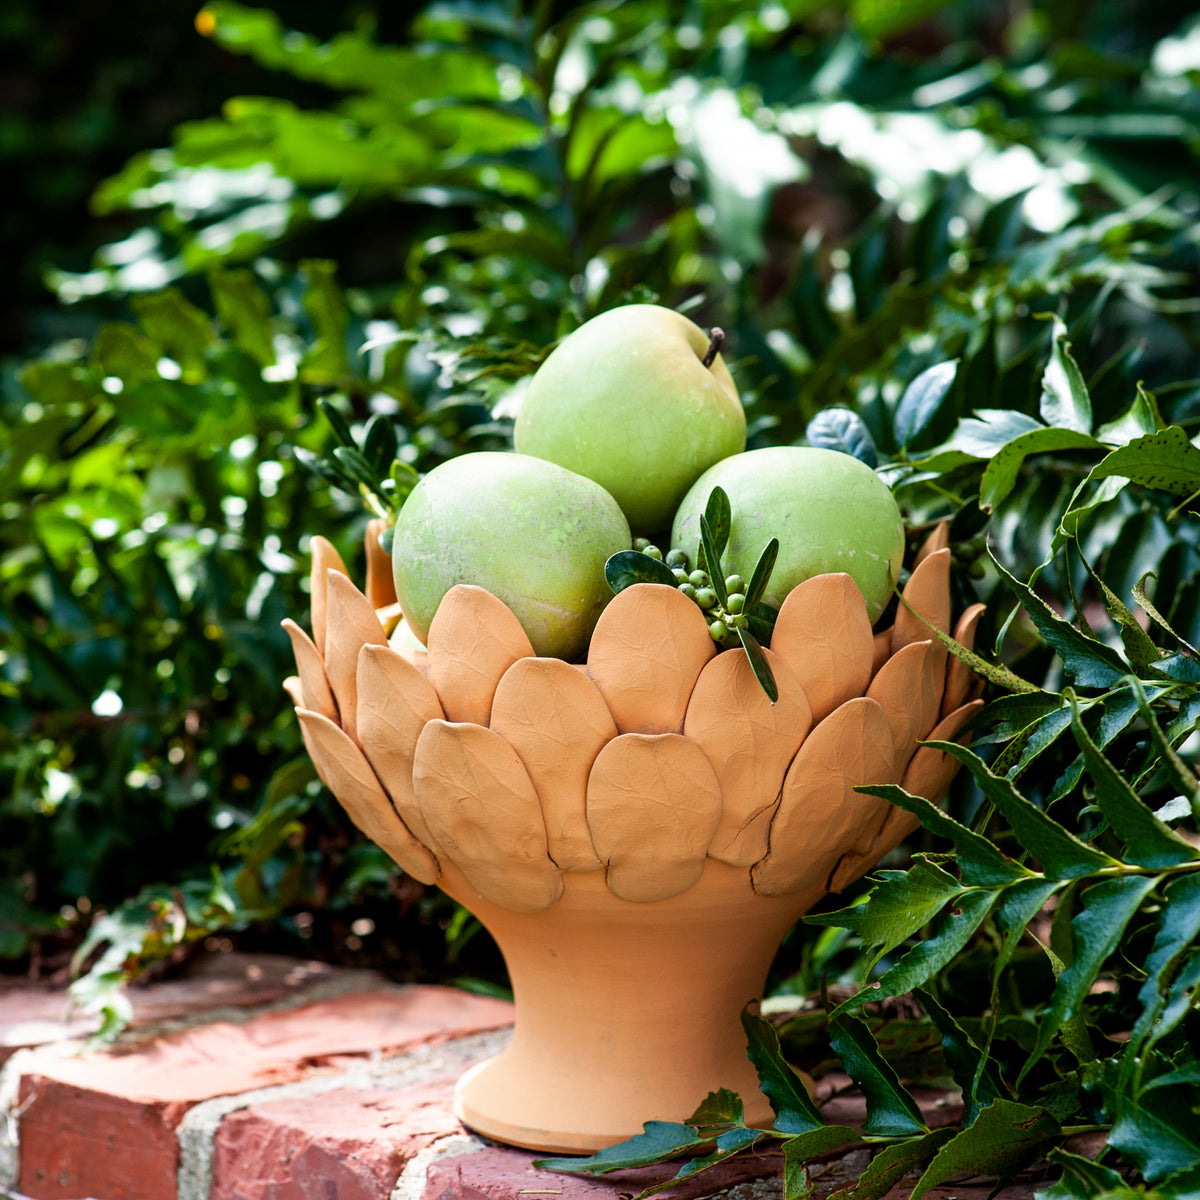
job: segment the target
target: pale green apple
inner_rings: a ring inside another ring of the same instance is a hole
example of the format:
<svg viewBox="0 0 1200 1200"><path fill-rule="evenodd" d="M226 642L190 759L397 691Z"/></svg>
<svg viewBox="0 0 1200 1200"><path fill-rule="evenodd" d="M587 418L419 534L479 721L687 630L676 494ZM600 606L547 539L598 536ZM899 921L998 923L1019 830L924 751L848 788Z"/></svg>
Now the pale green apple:
<svg viewBox="0 0 1200 1200"><path fill-rule="evenodd" d="M745 452L718 463L696 481L676 512L670 542L695 556L700 536L700 520L713 487L721 486L729 497L732 513L730 539L722 561L726 574L739 574L748 580L764 547L773 536L779 538L779 554L765 599L777 607L795 586L814 575L839 572L849 574L863 591L872 623L886 606L902 563L905 539L902 515L889 488L870 467L849 455L830 450L805 447L774 447Z"/></svg>
<svg viewBox="0 0 1200 1200"><path fill-rule="evenodd" d="M664 532L676 508L693 481L712 464L745 448L746 418L731 375L718 354L709 367L703 364L711 337L683 315L658 305L636 304L608 310L582 325L556 348L532 378L516 419L513 442L517 451L547 459L598 482L616 498L635 533Z"/></svg>
<svg viewBox="0 0 1200 1200"><path fill-rule="evenodd" d="M545 460L507 452L472 452L449 460L424 475L399 512L393 540L393 570L398 598L408 625L423 643L441 599L456 584L480 585L503 601L516 615L538 655L572 660L584 653L597 618L612 593L603 575L607 557L631 546L630 529L616 501L596 483Z"/></svg>

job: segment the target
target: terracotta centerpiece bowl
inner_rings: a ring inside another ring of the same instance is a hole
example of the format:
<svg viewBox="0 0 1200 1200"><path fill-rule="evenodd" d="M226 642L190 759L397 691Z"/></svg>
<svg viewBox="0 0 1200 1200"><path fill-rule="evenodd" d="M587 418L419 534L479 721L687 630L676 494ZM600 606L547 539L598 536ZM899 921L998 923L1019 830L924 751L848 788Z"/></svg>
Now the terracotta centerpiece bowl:
<svg viewBox="0 0 1200 1200"><path fill-rule="evenodd" d="M955 761L919 740L953 740L978 705L978 683L929 631L952 629L945 530L933 534L916 560L894 624L873 633L862 595L848 575L818 575L793 590L781 608L768 655L780 697L770 704L740 650L718 652L697 606L669 586L638 584L624 590L602 611L583 664L536 656L517 620L499 599L478 587L457 586L445 596L422 649L407 633L396 606L388 562L370 528L366 593L356 588L329 542L314 538L311 638L289 619L299 674L287 683L316 769L361 829L414 878L440 887L476 915L494 936L509 968L516 1011L514 1036L503 1053L465 1074L456 1091L456 1112L467 1126L506 1143L547 1151L587 1153L638 1133L645 1119L683 1120L711 1090L728 1087L743 1095L751 1123L772 1119L746 1052L739 1013L762 994L770 963L786 931L816 900L858 878L916 826L909 814L853 787L890 782L935 801L953 776ZM956 640L969 645L982 607L973 606L952 626Z"/></svg>

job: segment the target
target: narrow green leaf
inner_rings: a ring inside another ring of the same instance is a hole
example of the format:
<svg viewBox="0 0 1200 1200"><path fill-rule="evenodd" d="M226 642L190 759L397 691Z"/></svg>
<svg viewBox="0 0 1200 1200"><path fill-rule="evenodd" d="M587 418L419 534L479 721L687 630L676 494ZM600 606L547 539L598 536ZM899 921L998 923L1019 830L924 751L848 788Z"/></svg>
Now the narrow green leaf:
<svg viewBox="0 0 1200 1200"><path fill-rule="evenodd" d="M1032 877L1016 883L1006 889L993 914L994 924L1001 934L1001 944L991 968L993 995L997 991L1002 974L1011 960L1030 921L1038 914L1053 895L1067 886L1066 881L1048 880L1038 877Z"/></svg>
<svg viewBox="0 0 1200 1200"><path fill-rule="evenodd" d="M728 600L728 594L724 581L723 568L721 564L721 550L718 543L716 532L709 522L706 515L702 514L700 518L701 545L703 562L701 568L707 571L719 605L725 608Z"/></svg>
<svg viewBox="0 0 1200 1200"><path fill-rule="evenodd" d="M1146 586L1148 580L1157 580L1155 573L1147 571L1133 587L1133 594L1138 603L1152 620L1171 635L1184 649L1197 659L1200 659L1200 651L1182 638L1171 626L1149 598Z"/></svg>
<svg viewBox="0 0 1200 1200"><path fill-rule="evenodd" d="M1007 497L1016 483L1023 463L1029 455L1063 450L1104 448L1103 443L1087 434L1059 427L1033 430L1020 435L1005 445L990 459L981 479L979 503L986 511L990 511Z"/></svg>
<svg viewBox="0 0 1200 1200"><path fill-rule="evenodd" d="M715 1138L715 1148L711 1153L693 1158L681 1166L674 1176L639 1193L634 1200L641 1200L673 1186L677 1183L695 1176L740 1152L770 1137L768 1132L743 1127L725 1130Z"/></svg>
<svg viewBox="0 0 1200 1200"><path fill-rule="evenodd" d="M331 455L345 470L348 475L358 484L372 492L383 496L387 495L382 491L380 479L373 472L370 465L359 449L354 446L335 446Z"/></svg>
<svg viewBox="0 0 1200 1200"><path fill-rule="evenodd" d="M897 441L901 447L905 447L926 428L945 400L954 382L959 360L953 359L936 364L923 371L908 384L898 404L894 421L894 430Z"/></svg>
<svg viewBox="0 0 1200 1200"><path fill-rule="evenodd" d="M861 1132L873 1136L904 1137L928 1131L917 1103L900 1082L894 1070L883 1057L867 1026L857 1018L831 1016L829 1026L831 1044L842 1065L862 1092L866 1101L867 1113Z"/></svg>
<svg viewBox="0 0 1200 1200"><path fill-rule="evenodd" d="M727 493L718 486L713 488L706 502L704 516L709 525L718 559L723 555L728 543L731 530L732 515L730 502Z"/></svg>
<svg viewBox="0 0 1200 1200"><path fill-rule="evenodd" d="M1143 685L1136 679L1130 679L1130 685L1136 697L1139 711L1147 727L1152 742L1157 750L1161 765L1169 775L1182 794L1188 798L1194 816L1200 819L1200 780L1181 758L1163 733L1147 699Z"/></svg>
<svg viewBox="0 0 1200 1200"><path fill-rule="evenodd" d="M1052 336L1052 354L1042 378L1041 416L1047 425L1063 427L1090 435L1093 420L1091 400L1080 369L1070 353L1066 326L1056 316Z"/></svg>
<svg viewBox="0 0 1200 1200"><path fill-rule="evenodd" d="M951 755L968 768L984 793L1009 823L1020 844L1041 863L1044 873L1052 878L1067 879L1089 874L1102 868L1118 865L1111 857L1085 844L1019 793L1008 780L994 775L983 761L966 748L950 742L928 742L933 746Z"/></svg>
<svg viewBox="0 0 1200 1200"><path fill-rule="evenodd" d="M1019 694L1000 697L988 703L975 721L976 730L990 730L985 737L976 736L975 745L1010 739L1026 731L1037 721L1049 713L1060 711L1062 698L1056 693L1039 691L1031 694Z"/></svg>
<svg viewBox="0 0 1200 1200"><path fill-rule="evenodd" d="M756 679L773 705L778 699L778 688L771 668L757 640L747 628L738 628L737 632L739 639Z"/></svg>
<svg viewBox="0 0 1200 1200"><path fill-rule="evenodd" d="M874 951L873 962L892 950L934 918L951 901L967 890L952 875L925 859L919 857L907 871L880 872L882 880L872 888L864 903L832 912L804 917L806 923L837 926L854 930L863 941L865 948Z"/></svg>
<svg viewBox="0 0 1200 1200"><path fill-rule="evenodd" d="M879 1200L903 1179L935 1154L955 1133L954 1128L941 1128L886 1147L877 1153L855 1183L832 1193L827 1200Z"/></svg>
<svg viewBox="0 0 1200 1200"><path fill-rule="evenodd" d="M362 442L362 453L370 465L373 475L378 479L387 478L397 454L398 444L396 429L392 419L381 414L375 414L369 420L364 430Z"/></svg>
<svg viewBox="0 0 1200 1200"><path fill-rule="evenodd" d="M1064 1023L1075 1016L1107 959L1114 953L1124 934L1126 926L1157 882L1153 877L1131 875L1106 880L1092 885L1083 892L1081 907L1071 923L1074 959L1059 976L1049 1004L1038 1025L1035 1045L1017 1079L1018 1085L1042 1056Z"/></svg>
<svg viewBox="0 0 1200 1200"><path fill-rule="evenodd" d="M956 852L955 859L965 885L984 886L1009 883L1030 876L1028 869L1006 857L985 837L960 824L926 799L906 792L896 784L857 786L856 791L882 798L918 817L924 827L952 842Z"/></svg>
<svg viewBox="0 0 1200 1200"><path fill-rule="evenodd" d="M356 447L356 442L349 426L339 409L329 400L323 397L317 400L317 406L329 424L339 445L349 447Z"/></svg>
<svg viewBox="0 0 1200 1200"><path fill-rule="evenodd" d="M911 1200L917 1200L931 1189L958 1177L981 1175L1009 1178L1038 1157L1043 1147L1060 1133L1060 1123L1043 1108L1027 1105L1004 1099L998 1099L981 1111L973 1124L957 1133L934 1157L911 1193Z"/></svg>
<svg viewBox="0 0 1200 1200"><path fill-rule="evenodd" d="M751 612L760 606L778 557L779 543L778 538L772 537L759 556L747 587L744 611Z"/></svg>
<svg viewBox="0 0 1200 1200"><path fill-rule="evenodd" d="M1173 425L1153 433L1136 438L1107 455L1089 474L1089 481L1117 475L1135 483L1182 497L1190 497L1200 489L1200 450L1193 446L1185 430L1179 426Z"/></svg>
<svg viewBox="0 0 1200 1200"><path fill-rule="evenodd" d="M611 555L605 565L605 578L614 594L635 583L649 583L677 587L677 582L670 569L661 560L653 559L639 551L629 550Z"/></svg>
<svg viewBox="0 0 1200 1200"><path fill-rule="evenodd" d="M1067 694L1071 703L1073 732L1081 748L1087 771L1094 783L1096 804L1116 835L1126 843L1125 857L1136 865L1162 868L1200 859L1200 852L1179 837L1168 827L1156 818L1128 783L1103 755L1085 729L1073 694Z"/></svg>
<svg viewBox="0 0 1200 1200"><path fill-rule="evenodd" d="M757 1072L762 1092L767 1098L775 1115L774 1129L787 1134L803 1134L825 1126L825 1122L803 1082L783 1057L777 1032L772 1024L754 1013L743 1011L740 1019L747 1038L748 1055Z"/></svg>
<svg viewBox="0 0 1200 1200"><path fill-rule="evenodd" d="M537 1168L571 1174L603 1175L613 1171L649 1165L665 1161L706 1148L713 1139L701 1135L688 1125L658 1121L644 1123L643 1132L625 1141L606 1148L589 1157L564 1157L533 1160Z"/></svg>
<svg viewBox="0 0 1200 1200"><path fill-rule="evenodd" d="M996 893L986 890L965 892L960 898L956 910L943 920L932 936L922 939L911 949L873 985L855 994L836 1009L834 1013L841 1013L868 1002L905 994L927 982L948 965L966 945L972 935L986 917L996 899Z"/></svg>
<svg viewBox="0 0 1200 1200"><path fill-rule="evenodd" d="M1010 588L1017 594L1022 605L1049 646L1059 654L1064 666L1074 677L1079 686L1108 688L1114 686L1128 671L1128 667L1111 648L1083 633L1058 615L1029 587L1012 576L989 551L993 563Z"/></svg>
<svg viewBox="0 0 1200 1200"><path fill-rule="evenodd" d="M1123 645L1130 662L1137 671L1143 671L1157 663L1165 655L1138 622L1131 611L1095 572L1080 550L1076 542L1076 549L1080 559L1104 601L1106 611L1119 629Z"/></svg>
<svg viewBox="0 0 1200 1200"><path fill-rule="evenodd" d="M981 1050L933 995L923 990L915 989L915 995L941 1035L943 1057L963 1095L965 1104L963 1123L966 1127L972 1124L980 1110L998 1099L1009 1099L1010 1095L992 1060Z"/></svg>

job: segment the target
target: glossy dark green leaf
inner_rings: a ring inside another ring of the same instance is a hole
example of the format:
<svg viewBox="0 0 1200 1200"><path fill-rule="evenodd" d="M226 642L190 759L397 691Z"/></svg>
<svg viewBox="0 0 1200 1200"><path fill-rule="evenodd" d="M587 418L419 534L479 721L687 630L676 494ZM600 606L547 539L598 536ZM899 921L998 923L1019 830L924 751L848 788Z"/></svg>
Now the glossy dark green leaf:
<svg viewBox="0 0 1200 1200"><path fill-rule="evenodd" d="M885 1147L874 1156L867 1167L853 1184L831 1193L828 1200L878 1200L930 1158L954 1135L954 1128L941 1128Z"/></svg>
<svg viewBox="0 0 1200 1200"><path fill-rule="evenodd" d="M1018 881L1007 888L993 912L994 923L1001 936L1001 943L991 968L993 994L998 988L1001 976L1012 959L1025 934L1029 922L1042 911L1051 897L1068 886L1065 881L1044 879L1036 876L1025 880Z"/></svg>
<svg viewBox="0 0 1200 1200"><path fill-rule="evenodd" d="M380 480L363 454L356 446L339 445L333 448L332 457L356 483L374 492L380 490Z"/></svg>
<svg viewBox="0 0 1200 1200"><path fill-rule="evenodd" d="M800 1200L812 1192L812 1183L805 1165L814 1157L827 1155L831 1151L860 1141L862 1136L859 1130L846 1126L831 1125L789 1137L784 1143L784 1168L783 1172L784 1200Z"/></svg>
<svg viewBox="0 0 1200 1200"><path fill-rule="evenodd" d="M731 530L732 516L730 501L724 489L718 486L713 488L706 502L704 517L709 525L718 559L723 555L728 543Z"/></svg>
<svg viewBox="0 0 1200 1200"><path fill-rule="evenodd" d="M1104 880L1090 886L1083 892L1081 907L1071 923L1074 958L1059 977L1049 1003L1038 1024L1037 1037L1034 1047L1018 1077L1018 1085L1045 1052L1063 1025L1078 1014L1080 1005L1096 980L1104 964L1115 951L1123 936L1127 925L1157 882L1153 877L1131 875Z"/></svg>
<svg viewBox="0 0 1200 1200"><path fill-rule="evenodd" d="M706 515L702 514L700 518L701 547L700 561L702 570L706 570L710 578L711 586L717 597L718 604L722 607L727 606L728 594L725 584L721 558L722 550L719 543L717 532L709 522Z"/></svg>
<svg viewBox="0 0 1200 1200"><path fill-rule="evenodd" d="M1082 876L1106 867L1117 866L1115 860L1081 841L1055 820L1039 809L1017 791L1010 781L993 774L985 763L971 751L955 743L943 742L928 742L933 746L952 756L968 768L983 792L1010 824L1020 845L1038 860L1047 876L1064 879Z"/></svg>
<svg viewBox="0 0 1200 1200"><path fill-rule="evenodd" d="M1200 859L1200 852L1177 835L1157 818L1124 778L1104 756L1092 740L1082 722L1074 696L1070 695L1073 732L1082 752L1087 771L1094 782L1096 803L1115 834L1126 843L1124 859L1142 866L1162 868Z"/></svg>
<svg viewBox="0 0 1200 1200"><path fill-rule="evenodd" d="M645 1122L641 1134L601 1150L592 1156L547 1158L534 1160L534 1165L542 1169L572 1174L602 1175L611 1172L665 1161L704 1149L711 1142L711 1138L699 1135L690 1125L657 1121Z"/></svg>
<svg viewBox="0 0 1200 1200"><path fill-rule="evenodd" d="M1038 1193L1039 1200L1086 1200L1090 1197L1125 1188L1126 1182L1118 1172L1093 1159L1072 1153L1060 1147L1054 1147L1047 1154L1047 1161L1062 1168L1062 1175L1058 1183L1049 1188L1039 1188Z"/></svg>
<svg viewBox="0 0 1200 1200"><path fill-rule="evenodd" d="M981 1110L973 1124L959 1132L938 1151L913 1189L912 1200L917 1200L931 1189L959 1177L980 1175L1008 1179L1039 1156L1043 1148L1060 1133L1060 1123L1043 1108L1028 1105L1005 1099L998 1099Z"/></svg>
<svg viewBox="0 0 1200 1200"><path fill-rule="evenodd" d="M747 1038L748 1055L757 1072L761 1088L775 1115L774 1127L782 1133L800 1134L825 1127L825 1122L801 1079L783 1057L777 1032L772 1024L756 1014L744 1010L740 1018Z"/></svg>
<svg viewBox="0 0 1200 1200"><path fill-rule="evenodd" d="M649 583L677 587L677 581L669 568L661 560L653 559L639 551L629 550L611 555L605 565L605 578L614 594L635 583Z"/></svg>
<svg viewBox="0 0 1200 1200"><path fill-rule="evenodd" d="M985 837L964 826L924 798L909 794L897 785L860 785L856 791L880 797L918 817L924 827L952 842L955 848L955 859L965 885L978 886L1005 884L1029 876L1028 869L1008 858Z"/></svg>
<svg viewBox="0 0 1200 1200"><path fill-rule="evenodd" d="M1088 434L1058 427L1049 427L1029 431L1018 436L1001 447L990 459L984 471L980 486L980 505L987 510L991 510L1008 496L1014 487L1023 464L1029 455L1076 449L1104 449L1103 444Z"/></svg>
<svg viewBox="0 0 1200 1200"><path fill-rule="evenodd" d="M759 556L747 586L746 599L744 611L752 613L759 608L767 587L778 556L779 542L777 538L772 537ZM778 610L771 609L772 614Z"/></svg>
<svg viewBox="0 0 1200 1200"><path fill-rule="evenodd" d="M909 383L900 399L894 420L894 432L899 445L904 448L925 429L941 407L949 394L954 382L958 367L958 358L938 363L924 370Z"/></svg>
<svg viewBox="0 0 1200 1200"><path fill-rule="evenodd" d="M1200 778L1183 760L1164 734L1155 714L1150 707L1143 684L1138 679L1131 679L1130 684L1138 706L1138 710L1146 726L1152 743L1156 749L1162 770L1166 772L1172 783L1188 800L1191 805L1194 817L1200 818Z"/></svg>
<svg viewBox="0 0 1200 1200"><path fill-rule="evenodd" d="M682 1166L671 1179L640 1193L637 1200L659 1192L677 1183L695 1176L740 1152L772 1137L768 1132L741 1127L726 1130L716 1136L714 1149L711 1153L693 1158Z"/></svg>
<svg viewBox="0 0 1200 1200"><path fill-rule="evenodd" d="M1177 424L1137 438L1110 453L1092 469L1089 478L1093 480L1113 476L1128 478L1134 483L1182 497L1190 497L1200 490L1200 451L1191 442L1186 431Z"/></svg>
<svg viewBox="0 0 1200 1200"><path fill-rule="evenodd" d="M1200 1160L1200 1125L1189 1101L1194 1099L1194 1087L1183 1102L1168 1089L1141 1093L1136 1102L1123 1105L1107 1136L1107 1143L1136 1167L1150 1184L1179 1172L1195 1169Z"/></svg>
<svg viewBox="0 0 1200 1200"><path fill-rule="evenodd" d="M878 453L873 439L865 423L857 413L845 408L827 408L817 413L809 422L804 435L810 446L846 454L874 468L878 461Z"/></svg>
<svg viewBox="0 0 1200 1200"><path fill-rule="evenodd" d="M335 438L339 445L349 447L357 446L349 425L338 407L329 400L323 397L317 400L317 407L331 427Z"/></svg>
<svg viewBox="0 0 1200 1200"><path fill-rule="evenodd" d="M778 699L778 687L770 665L763 652L760 644L748 628L738 628L737 632L739 640L749 662L756 679L773 705Z"/></svg>
<svg viewBox="0 0 1200 1200"><path fill-rule="evenodd" d="M972 1124L979 1111L997 1099L1009 1099L1012 1095L1005 1086L994 1061L988 1058L941 1003L929 992L917 989L914 993L940 1034L943 1057L964 1097L965 1109L963 1120L965 1126Z"/></svg>
<svg viewBox="0 0 1200 1200"><path fill-rule="evenodd" d="M744 1107L741 1097L729 1089L721 1089L710 1093L691 1115L684 1122L698 1130L714 1130L744 1125Z"/></svg>
<svg viewBox="0 0 1200 1200"><path fill-rule="evenodd" d="M809 924L837 926L854 930L862 940L866 949L874 951L874 961L889 952L928 923L951 901L962 895L965 886L948 873L929 861L918 858L907 871L879 871L880 880L871 890L864 903L831 912L807 916L803 919Z"/></svg>
<svg viewBox="0 0 1200 1200"><path fill-rule="evenodd" d="M391 418L379 414L371 416L363 432L362 452L370 467L373 475L379 481L387 478L397 454L398 444L395 425Z"/></svg>
<svg viewBox="0 0 1200 1200"><path fill-rule="evenodd" d="M831 1046L843 1066L862 1092L866 1101L867 1115L862 1127L862 1132L873 1136L906 1137L928 1131L920 1109L885 1059L866 1025L852 1016L831 1017L829 1024Z"/></svg>
<svg viewBox="0 0 1200 1200"><path fill-rule="evenodd" d="M1042 378L1041 416L1048 426L1056 426L1090 435L1092 428L1092 408L1091 399L1080 369L1070 353L1066 327L1057 317L1054 322L1051 357Z"/></svg>

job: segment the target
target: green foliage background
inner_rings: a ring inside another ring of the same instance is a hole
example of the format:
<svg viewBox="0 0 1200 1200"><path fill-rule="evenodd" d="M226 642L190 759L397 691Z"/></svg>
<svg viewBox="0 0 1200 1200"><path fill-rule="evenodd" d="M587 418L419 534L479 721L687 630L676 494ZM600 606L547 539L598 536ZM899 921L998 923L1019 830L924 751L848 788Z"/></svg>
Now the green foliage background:
<svg viewBox="0 0 1200 1200"><path fill-rule="evenodd" d="M6 364L0 396L0 955L17 971L89 965L74 993L119 1028L125 979L213 937L387 964L394 972L503 986L495 959L464 914L391 870L318 786L279 686L290 666L280 618L305 612L307 538L328 535L358 571L366 508L386 509L391 459L419 472L464 449L504 446L522 384L556 339L598 310L653 297L724 327L755 445L804 439L863 457L892 483L915 533L950 520L960 603L989 602L979 646L994 686L946 814L890 791L923 819L922 838L856 895L838 897L784 948L772 985L782 995L830 995L780 1030L792 1057L818 1069L837 1060L869 1094L877 1155L853 1197L871 1200L913 1166L926 1186L972 1171L1006 1176L1036 1160L1053 1163L1055 1199L1138 1189L1190 1196L1200 1167L1194 990L1200 965L1196 835L1200 644L1198 276L1200 25L1183 4L922 3L437 3L387 12L252 8L222 0L169 26L183 62L236 61L258 94L197 92L196 114L140 148L94 191L95 226L65 244L24 234L60 303L21 325L35 345ZM782 1091L774 1132L787 1142L789 1196L808 1188L803 1162L841 1137ZM718 1155L754 1142L727 1096L640 1155L677 1153L719 1130ZM925 1130L903 1085L933 1076L959 1083L967 1111L956 1133ZM1073 1132L1111 1130L1105 1163L1091 1166L1062 1148ZM4 20L31 44L43 18L19 4ZM770 1037L749 1026L752 1054L774 1071ZM881 1001L913 994L903 1021Z"/></svg>

